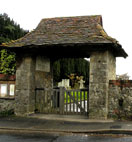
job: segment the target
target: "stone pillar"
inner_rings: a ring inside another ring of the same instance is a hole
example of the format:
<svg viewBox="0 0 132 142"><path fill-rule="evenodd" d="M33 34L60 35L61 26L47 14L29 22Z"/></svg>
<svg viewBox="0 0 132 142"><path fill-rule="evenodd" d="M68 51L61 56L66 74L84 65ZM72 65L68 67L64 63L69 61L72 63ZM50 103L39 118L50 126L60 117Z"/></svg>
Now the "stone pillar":
<svg viewBox="0 0 132 142"><path fill-rule="evenodd" d="M15 106L15 114L18 116L22 116L27 115L31 113L34 113L37 108L39 112L43 112L44 108L46 102L43 102L45 95L44 97L44 92L41 91L35 92L35 88L42 88L51 89L53 86L53 80L52 67L50 59L42 56L38 56L34 57L30 55L25 56L21 57L22 56L18 57L17 62L16 81L16 87ZM39 107L36 108L36 105L37 106ZM38 108L41 108L42 110L39 109ZM36 97L35 95L36 93ZM43 108L42 107L43 105Z"/></svg>
<svg viewBox="0 0 132 142"><path fill-rule="evenodd" d="M17 62L16 80L16 85L15 108L15 114L19 116L29 115L27 114L32 113L33 113L35 108L35 58L29 55L26 55L28 56L18 57Z"/></svg>
<svg viewBox="0 0 132 142"><path fill-rule="evenodd" d="M42 113L48 112L49 108L50 110L51 102L51 88L53 88L53 79L52 64L50 59L46 57L42 56L41 57L40 55L36 57L36 62L35 79L35 88L43 88L46 90L42 91L36 90L36 100L35 111Z"/></svg>
<svg viewBox="0 0 132 142"><path fill-rule="evenodd" d="M106 52L95 52L91 54L90 61L90 74L89 91L89 118L92 119L107 119L108 109L108 100L109 80L114 80L116 77L116 60L114 56L108 51L104 51Z"/></svg>

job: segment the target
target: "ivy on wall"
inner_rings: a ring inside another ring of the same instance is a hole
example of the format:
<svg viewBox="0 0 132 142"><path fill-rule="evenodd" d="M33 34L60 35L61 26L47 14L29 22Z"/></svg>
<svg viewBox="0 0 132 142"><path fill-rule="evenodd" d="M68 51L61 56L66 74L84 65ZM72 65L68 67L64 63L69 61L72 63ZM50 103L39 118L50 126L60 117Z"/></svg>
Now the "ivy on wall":
<svg viewBox="0 0 132 142"><path fill-rule="evenodd" d="M5 49L4 49L0 51L0 73L5 74L15 74L16 70L16 64L15 53L9 51Z"/></svg>

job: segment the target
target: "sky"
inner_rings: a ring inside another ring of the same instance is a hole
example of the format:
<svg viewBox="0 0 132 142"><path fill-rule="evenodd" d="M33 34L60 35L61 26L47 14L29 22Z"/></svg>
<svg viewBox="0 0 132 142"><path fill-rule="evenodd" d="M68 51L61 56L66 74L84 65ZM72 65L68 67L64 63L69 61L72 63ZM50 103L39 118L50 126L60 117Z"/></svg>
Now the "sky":
<svg viewBox="0 0 132 142"><path fill-rule="evenodd" d="M75 16L97 15L102 15L103 21L103 27L109 36L113 37L113 38L117 39L129 56L126 59L122 58L116 58L116 74L120 75L123 74L127 73L130 77L131 80L132 78L132 35L131 37L132 31L132 0L0 0L0 14L7 13L9 17L15 21L16 23L20 24L20 27L26 30L30 31L36 28L36 27L39 23L41 19L45 18Z"/></svg>

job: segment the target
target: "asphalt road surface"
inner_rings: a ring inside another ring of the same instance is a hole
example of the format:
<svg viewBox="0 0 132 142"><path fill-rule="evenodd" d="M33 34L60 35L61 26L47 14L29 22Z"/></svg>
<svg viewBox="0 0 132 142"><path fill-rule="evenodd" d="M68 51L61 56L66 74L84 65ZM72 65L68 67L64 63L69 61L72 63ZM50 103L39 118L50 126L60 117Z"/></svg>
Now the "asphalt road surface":
<svg viewBox="0 0 132 142"><path fill-rule="evenodd" d="M128 136L114 135L64 135L48 134L40 134L42 135L38 134L0 134L0 142L132 142L132 136Z"/></svg>

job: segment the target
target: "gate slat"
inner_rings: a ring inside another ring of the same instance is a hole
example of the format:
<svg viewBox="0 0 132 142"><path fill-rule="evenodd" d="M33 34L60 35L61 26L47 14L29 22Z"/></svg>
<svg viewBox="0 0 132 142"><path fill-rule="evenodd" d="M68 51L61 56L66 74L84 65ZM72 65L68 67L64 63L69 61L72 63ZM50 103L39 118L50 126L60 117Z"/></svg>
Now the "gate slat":
<svg viewBox="0 0 132 142"><path fill-rule="evenodd" d="M58 109L59 105L58 107L59 100L58 102L59 97L58 94L59 93L58 90L55 90L55 96L56 100L55 105L56 107L55 108L56 112L55 110L56 114L58 114Z"/></svg>
<svg viewBox="0 0 132 142"><path fill-rule="evenodd" d="M65 92L64 88L61 87L60 89L60 93L59 97L60 95L59 106L60 114L64 114L64 96Z"/></svg>
<svg viewBox="0 0 132 142"><path fill-rule="evenodd" d="M56 115L57 113L57 90L55 89L53 89L53 106L54 104L53 109L53 111Z"/></svg>
<svg viewBox="0 0 132 142"><path fill-rule="evenodd" d="M78 104L77 106L78 102L78 90L76 94L77 95L76 98L76 103L77 101L76 108L77 110L76 111L78 115Z"/></svg>
<svg viewBox="0 0 132 142"><path fill-rule="evenodd" d="M82 91L82 92L84 95L84 116L85 114L85 110L86 112L85 107L85 91Z"/></svg>
<svg viewBox="0 0 132 142"><path fill-rule="evenodd" d="M53 94L53 110L56 115L57 111L56 113L57 106L57 94L56 89L54 89L52 90Z"/></svg>
<svg viewBox="0 0 132 142"><path fill-rule="evenodd" d="M80 91L80 106L83 107L82 104L82 93ZM82 114L82 111L80 109L80 114Z"/></svg>
<svg viewBox="0 0 132 142"><path fill-rule="evenodd" d="M55 102L55 106L54 110L57 115L58 111L58 90L56 89L54 89L54 94Z"/></svg>
<svg viewBox="0 0 132 142"><path fill-rule="evenodd" d="M67 90L65 94L66 94L66 114L68 114L68 95Z"/></svg>
<svg viewBox="0 0 132 142"><path fill-rule="evenodd" d="M70 113L71 111L71 97L69 97L70 99ZM72 95L70 90L69 92L68 90L68 92L70 95L68 96L71 96Z"/></svg>
<svg viewBox="0 0 132 142"><path fill-rule="evenodd" d="M72 111L74 115L75 111L75 102L74 99L72 105L73 103L73 108L72 106L73 110L74 111ZM75 98L75 91L73 91L73 98Z"/></svg>
<svg viewBox="0 0 132 142"><path fill-rule="evenodd" d="M89 92L87 90L87 116L89 116Z"/></svg>

